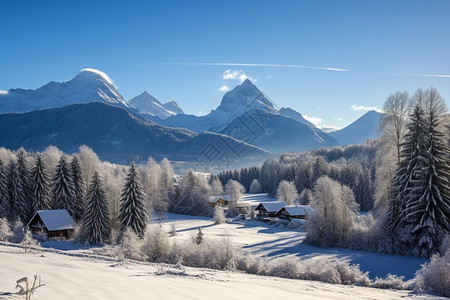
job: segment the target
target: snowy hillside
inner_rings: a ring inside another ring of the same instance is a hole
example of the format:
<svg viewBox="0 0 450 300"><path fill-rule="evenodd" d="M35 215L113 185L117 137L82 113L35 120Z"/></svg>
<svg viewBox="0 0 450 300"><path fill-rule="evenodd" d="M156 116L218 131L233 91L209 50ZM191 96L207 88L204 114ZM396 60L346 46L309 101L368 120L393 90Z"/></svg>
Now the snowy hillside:
<svg viewBox="0 0 450 300"><path fill-rule="evenodd" d="M340 130L333 132L327 133L332 137L336 139L340 145L359 144L364 142L368 139L377 139L380 135L379 128L378 126L383 114L375 111L369 111L361 117L346 127Z"/></svg>
<svg viewBox="0 0 450 300"><path fill-rule="evenodd" d="M183 112L176 102L177 101L173 101L163 104L151 95L146 91L140 95L135 97L128 101L128 103L137 109L140 113L144 114L148 114L148 115L157 117L161 119L165 119L173 115L180 113L182 114Z"/></svg>
<svg viewBox="0 0 450 300"><path fill-rule="evenodd" d="M323 298L334 299L393 299L408 298L420 300L438 298L430 295L416 296L406 291L386 290L353 286L327 284L315 281L294 280L237 273L232 272L192 268L177 268L176 266L126 261L121 262L113 259L72 254L70 251L57 253L36 251L24 254L22 249L4 246L0 246L0 257L2 264L0 271L0 280L1 284L0 299L23 299L24 297L16 294L16 280L28 276L30 281L35 273L41 276L41 282L45 285L37 289L31 299L111 299L218 299L286 299L290 298L315 299Z"/></svg>
<svg viewBox="0 0 450 300"><path fill-rule="evenodd" d="M131 108L130 107L117 90L112 80L103 72L93 69L83 69L71 80L60 83L53 81L35 90L11 89L6 93L0 95L0 113L17 112L27 112L39 109L60 107L76 103L102 102L127 108Z"/></svg>

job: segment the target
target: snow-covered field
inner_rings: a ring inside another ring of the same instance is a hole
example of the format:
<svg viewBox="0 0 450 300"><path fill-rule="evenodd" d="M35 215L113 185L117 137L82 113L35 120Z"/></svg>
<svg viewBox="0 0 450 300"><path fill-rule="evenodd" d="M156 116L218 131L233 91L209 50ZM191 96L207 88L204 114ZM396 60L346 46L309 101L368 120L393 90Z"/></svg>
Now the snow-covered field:
<svg viewBox="0 0 450 300"><path fill-rule="evenodd" d="M181 298L186 299L223 298L232 299L245 297L269 299L287 296L307 298L356 299L393 299L414 296L407 291L396 291L350 286L335 285L309 281L284 279L205 269L187 268L183 271L172 266L165 265L162 271L159 265L124 260L124 262L105 256L106 251L100 247L91 247L64 241L50 241L42 243L42 248L25 254L21 248L0 243L0 299L20 299L18 295L13 294L16 280L23 277L39 274L46 285L38 289L32 299L126 299L134 297L138 299L170 299ZM173 242L189 239L195 236L201 226L205 239L229 238L232 243L255 255L271 258L286 255L296 256L302 259L314 259L326 257L341 260L360 265L361 270L368 273L373 280L376 276L385 278L388 273L405 276L405 280L413 279L415 273L426 260L416 258L378 254L339 248L325 249L302 244L306 232L279 228L262 222L248 220L216 225L211 218L197 217L167 213L161 223L164 230L169 233L175 225L177 234L168 238ZM262 193L261 195L246 195L244 201L254 204L264 201L275 201ZM429 295L418 298L430 299Z"/></svg>
<svg viewBox="0 0 450 300"><path fill-rule="evenodd" d="M0 245L0 299L24 299L15 293L16 280L25 276L30 278L34 274L39 274L44 285L35 291L32 299L186 299L284 299L298 297L305 299L398 299L408 297L419 299L430 299L431 295L416 296L407 291L385 290L353 286L335 285L303 280L292 280L213 270L189 268L181 269L169 266L162 267L154 264L127 261L123 262L116 262L108 259L70 256L44 251L34 251L25 254L21 248Z"/></svg>

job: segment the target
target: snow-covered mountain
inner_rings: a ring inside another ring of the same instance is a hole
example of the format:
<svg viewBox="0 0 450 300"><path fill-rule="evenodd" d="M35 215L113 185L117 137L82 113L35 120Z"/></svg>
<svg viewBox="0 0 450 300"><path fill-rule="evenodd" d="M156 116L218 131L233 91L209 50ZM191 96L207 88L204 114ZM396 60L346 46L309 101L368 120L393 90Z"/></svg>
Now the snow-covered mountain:
<svg viewBox="0 0 450 300"><path fill-rule="evenodd" d="M175 100L163 104L158 100L151 95L146 91L141 94L135 97L128 101L128 103L137 109L140 113L145 114L163 119L163 120L173 115L180 114L184 113Z"/></svg>
<svg viewBox="0 0 450 300"><path fill-rule="evenodd" d="M26 113L12 113L0 114L0 147L15 149L22 147L28 150L41 151L50 145L56 146L67 153L72 153L77 151L80 145L89 145L102 159L114 162L127 163L134 160L145 160L150 156L159 159L166 157L173 161L195 162L198 168L218 166L219 161L210 161L211 147L219 151L223 168L238 162L243 158L254 159L254 164L269 157L270 153L262 149L223 135L207 132L199 134L186 129L165 127L133 113L123 108L99 102L81 104L75 104L58 108L38 110ZM234 145L240 149L244 149L241 156L237 156L227 145Z"/></svg>
<svg viewBox="0 0 450 300"><path fill-rule="evenodd" d="M283 108L278 110L269 98L247 79L241 84L225 94L219 106L209 114L201 117L190 115L181 115L171 116L161 123L168 126L187 128L196 132L209 131L216 132L227 135L276 153L289 152L296 152L335 145L337 142L305 119L301 114L290 108Z"/></svg>
<svg viewBox="0 0 450 300"><path fill-rule="evenodd" d="M359 144L364 142L368 139L377 139L380 135L379 128L378 126L383 115L384 114L374 111L369 111L358 119L346 127L340 130L328 133L331 136L337 140L340 145Z"/></svg>
<svg viewBox="0 0 450 300"><path fill-rule="evenodd" d="M83 69L71 80L60 83L53 81L35 90L15 89L11 89L5 94L0 94L0 113L17 112L27 112L39 109L60 107L76 103L99 102L103 102L127 108L131 108L117 90L112 80L103 72L93 69Z"/></svg>

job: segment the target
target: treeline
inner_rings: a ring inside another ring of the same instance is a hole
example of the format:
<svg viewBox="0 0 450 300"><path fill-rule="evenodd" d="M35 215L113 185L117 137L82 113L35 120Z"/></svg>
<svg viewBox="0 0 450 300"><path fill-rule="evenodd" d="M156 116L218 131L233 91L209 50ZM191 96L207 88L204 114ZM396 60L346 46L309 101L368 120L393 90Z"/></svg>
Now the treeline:
<svg viewBox="0 0 450 300"><path fill-rule="evenodd" d="M347 186L353 191L356 201L359 205L360 210L367 211L371 210L374 206L374 192L375 174L376 170L374 160L377 148L377 143L373 141L369 141L361 145L339 146L327 148L301 153L288 153L266 160L261 167L244 168L240 170L226 171L218 174L217 177L222 183L226 183L230 179L236 180L242 183L248 192L250 192L250 186L255 178L261 186L261 192L269 193L270 196L275 197L279 186L280 182L285 181L294 183L301 200L302 204L309 204L311 193L317 181L321 177L326 176L342 184Z"/></svg>

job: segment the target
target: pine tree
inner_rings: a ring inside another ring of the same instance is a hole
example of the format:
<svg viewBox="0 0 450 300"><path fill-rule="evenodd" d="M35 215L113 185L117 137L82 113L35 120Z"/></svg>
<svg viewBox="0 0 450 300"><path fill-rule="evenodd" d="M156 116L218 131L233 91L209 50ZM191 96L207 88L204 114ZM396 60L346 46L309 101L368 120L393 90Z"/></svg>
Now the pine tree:
<svg viewBox="0 0 450 300"><path fill-rule="evenodd" d="M74 192L74 185L72 179L71 173L69 167L67 163L67 159L64 154L60 159L60 160L56 168L54 177L53 178L53 189L52 189L54 200L54 209L66 209L71 216L75 218L76 210L76 202Z"/></svg>
<svg viewBox="0 0 450 300"><path fill-rule="evenodd" d="M89 244L94 244L103 243L108 241L110 237L110 229L108 205L104 189L103 188L102 183L97 172L95 172L89 187L86 197L83 224L83 232Z"/></svg>
<svg viewBox="0 0 450 300"><path fill-rule="evenodd" d="M203 242L203 237L204 235L201 229L201 226L200 228L199 226L198 231L196 238L196 244L199 245Z"/></svg>
<svg viewBox="0 0 450 300"><path fill-rule="evenodd" d="M408 235L406 227L407 223L405 219L405 215L406 203L411 196L417 195L421 192L416 188L413 193L411 190L420 176L422 168L426 165L426 144L425 129L426 123L425 116L420 97L413 109L406 126L407 130L402 144L400 156L401 160L393 182L390 199L390 203L388 215L388 230L391 236L396 240L405 238L404 234Z"/></svg>
<svg viewBox="0 0 450 300"><path fill-rule="evenodd" d="M440 120L442 115L446 110L444 101L435 89L426 90L426 128L425 132L427 152L426 153L425 166L420 169L419 178L415 181L406 204L406 217L407 221L415 225L411 233L415 246L413 250L414 255L419 256L428 257L437 252L445 235L450 232L450 184L449 180L450 176L450 166L448 158L450 151L446 143L446 137L441 125Z"/></svg>
<svg viewBox="0 0 450 300"><path fill-rule="evenodd" d="M18 211L20 207L17 202L19 191L19 184L18 180L19 176L18 175L16 163L15 163L12 159L8 165L8 176L7 174L8 182L9 205L7 209L8 211L9 209L8 219L11 223L17 220L18 215Z"/></svg>
<svg viewBox="0 0 450 300"><path fill-rule="evenodd" d="M16 212L19 219L24 223L28 222L32 215L32 208L31 187L32 189L30 172L28 168L24 150L23 149L19 149L17 156L17 165L18 185L16 203Z"/></svg>
<svg viewBox="0 0 450 300"><path fill-rule="evenodd" d="M33 212L40 210L50 209L50 180L49 175L46 169L46 166L41 154L39 154L36 159L35 165L31 172L31 176L33 184L32 190L33 208Z"/></svg>
<svg viewBox="0 0 450 300"><path fill-rule="evenodd" d="M75 155L72 160L71 165L71 171L73 184L74 188L75 204L75 221L82 221L83 211L84 188L83 174L78 156Z"/></svg>
<svg viewBox="0 0 450 300"><path fill-rule="evenodd" d="M9 199L8 184L7 176L6 172L6 168L4 165L2 160L0 158L0 218L5 218L9 217L10 207Z"/></svg>
<svg viewBox="0 0 450 300"><path fill-rule="evenodd" d="M121 204L119 214L119 218L121 226L121 230L124 231L129 227L141 238L145 235L144 234L148 220L148 213L146 207L145 197L135 165L132 163L123 188L121 196Z"/></svg>

